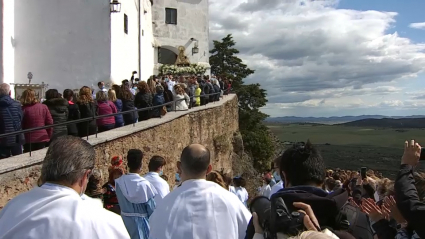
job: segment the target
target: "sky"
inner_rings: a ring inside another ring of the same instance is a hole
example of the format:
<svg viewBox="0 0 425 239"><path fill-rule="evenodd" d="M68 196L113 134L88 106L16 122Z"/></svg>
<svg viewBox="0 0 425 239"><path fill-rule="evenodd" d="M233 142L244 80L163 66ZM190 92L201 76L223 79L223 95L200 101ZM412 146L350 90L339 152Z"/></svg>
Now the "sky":
<svg viewBox="0 0 425 239"><path fill-rule="evenodd" d="M210 40L220 40L228 34L232 34L236 43L236 47L240 52L239 57L256 73L245 79L245 83L260 83L262 88L267 90L268 105L261 110L273 117L282 116L319 117L357 115L373 115L400 116L425 114L425 36L425 1L421 0L231 0L210 0Z"/></svg>

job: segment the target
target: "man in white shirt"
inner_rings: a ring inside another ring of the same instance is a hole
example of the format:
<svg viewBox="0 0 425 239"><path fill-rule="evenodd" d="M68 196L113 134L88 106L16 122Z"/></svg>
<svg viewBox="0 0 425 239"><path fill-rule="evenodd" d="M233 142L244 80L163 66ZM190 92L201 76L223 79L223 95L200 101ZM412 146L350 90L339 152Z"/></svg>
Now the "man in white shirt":
<svg viewBox="0 0 425 239"><path fill-rule="evenodd" d="M98 82L98 89L94 90L93 93L93 99L96 99L96 94L101 91L106 92L107 92L107 89L105 88L105 84L102 80L101 82Z"/></svg>
<svg viewBox="0 0 425 239"><path fill-rule="evenodd" d="M130 238L122 220L119 216L99 206L95 205L94 200L85 200L81 198L87 186L88 180L94 167L96 154L92 146L81 138L70 136L63 136L53 141L48 150L41 169L41 186L19 195L10 201L0 212L0 238L15 239L62 238L72 239L91 238Z"/></svg>
<svg viewBox="0 0 425 239"><path fill-rule="evenodd" d="M160 201L149 220L150 228L150 239L224 239L243 239L246 233L247 225L251 217L250 213L238 199L235 195L214 182L205 181L206 176L212 169L210 162L210 151L203 146L196 143L185 148L177 165L181 174L182 184Z"/></svg>
<svg viewBox="0 0 425 239"><path fill-rule="evenodd" d="M271 189L271 192L269 198L271 198L271 196L280 190L284 188L283 182L282 180L280 181L274 185L273 186Z"/></svg>
<svg viewBox="0 0 425 239"><path fill-rule="evenodd" d="M270 198L271 194L271 187L270 185L271 179L267 174L263 179L263 185L260 191L260 195L265 197Z"/></svg>
<svg viewBox="0 0 425 239"><path fill-rule="evenodd" d="M150 160L149 164L148 165L149 173L148 173L144 176L143 177L151 183L155 188L158 193L158 194L155 198L155 202L158 204L161 199L165 197L169 192L170 194L170 189L169 185L161 176L163 173L163 168L166 164L166 160L163 157L159 156L153 156Z"/></svg>
<svg viewBox="0 0 425 239"><path fill-rule="evenodd" d="M174 87L176 83L172 75L169 75L169 81L167 82L168 88L174 95L175 91L174 93Z"/></svg>

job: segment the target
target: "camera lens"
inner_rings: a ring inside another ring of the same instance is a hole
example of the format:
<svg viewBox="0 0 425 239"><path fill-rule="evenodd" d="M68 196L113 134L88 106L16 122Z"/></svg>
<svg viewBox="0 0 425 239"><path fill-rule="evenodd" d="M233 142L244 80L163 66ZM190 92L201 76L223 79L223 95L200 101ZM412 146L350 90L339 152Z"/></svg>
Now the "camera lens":
<svg viewBox="0 0 425 239"><path fill-rule="evenodd" d="M299 217L300 215L300 213L298 212L293 212L291 213L292 217Z"/></svg>

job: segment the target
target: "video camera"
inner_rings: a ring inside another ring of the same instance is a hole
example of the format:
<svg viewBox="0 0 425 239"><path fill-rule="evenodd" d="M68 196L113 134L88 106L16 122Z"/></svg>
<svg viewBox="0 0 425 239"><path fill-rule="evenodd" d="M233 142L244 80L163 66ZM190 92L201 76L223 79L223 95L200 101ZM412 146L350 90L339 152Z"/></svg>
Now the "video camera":
<svg viewBox="0 0 425 239"><path fill-rule="evenodd" d="M250 207L250 211L255 212L258 216L260 226L263 228L264 234L265 239L277 239L277 233L283 233L287 235L294 236L305 230L304 223L303 225L304 214L300 213L297 211L290 211L281 197L272 198L272 202L266 197L257 197L251 202ZM247 238L252 238L253 236L249 235L247 235Z"/></svg>

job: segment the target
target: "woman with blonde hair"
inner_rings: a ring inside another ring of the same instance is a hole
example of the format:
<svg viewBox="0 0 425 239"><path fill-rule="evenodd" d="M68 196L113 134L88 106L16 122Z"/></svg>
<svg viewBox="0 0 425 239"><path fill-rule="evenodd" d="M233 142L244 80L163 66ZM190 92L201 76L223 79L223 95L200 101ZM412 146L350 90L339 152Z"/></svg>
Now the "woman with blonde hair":
<svg viewBox="0 0 425 239"><path fill-rule="evenodd" d="M88 87L84 86L80 89L79 93L79 97L77 103L80 113L81 119L88 118L92 118L96 116L97 108L96 104L94 102L92 94L92 90ZM92 120L83 122L77 124L77 126L79 133L79 137L83 137L95 134L97 130L96 122L95 120Z"/></svg>
<svg viewBox="0 0 425 239"><path fill-rule="evenodd" d="M156 83L154 79L153 80L153 76L152 76L147 80L147 84L149 88L150 93L153 95L156 93ZM141 89L138 86L139 90ZM139 85L141 83L140 81Z"/></svg>
<svg viewBox="0 0 425 239"><path fill-rule="evenodd" d="M22 129L24 130L53 124L53 119L49 110L47 106L43 104L39 103L39 101L36 97L35 91L31 89L26 89L23 93L20 100L23 106L22 108L23 112ZM47 129L39 130L29 133L25 133L25 137L24 152L27 152L41 149L46 147L52 136L53 128L49 128Z"/></svg>
<svg viewBox="0 0 425 239"><path fill-rule="evenodd" d="M112 89L109 89L108 93L108 97L110 101L114 103L115 107L117 108L117 112L122 112L123 104L121 100L117 98L116 91ZM121 114L115 116L115 128L121 127L124 126L124 122L123 115Z"/></svg>
<svg viewBox="0 0 425 239"><path fill-rule="evenodd" d="M194 92L195 98L195 106L200 106L201 102L200 96L202 92L201 88L199 87L199 83L195 81L195 94Z"/></svg>

